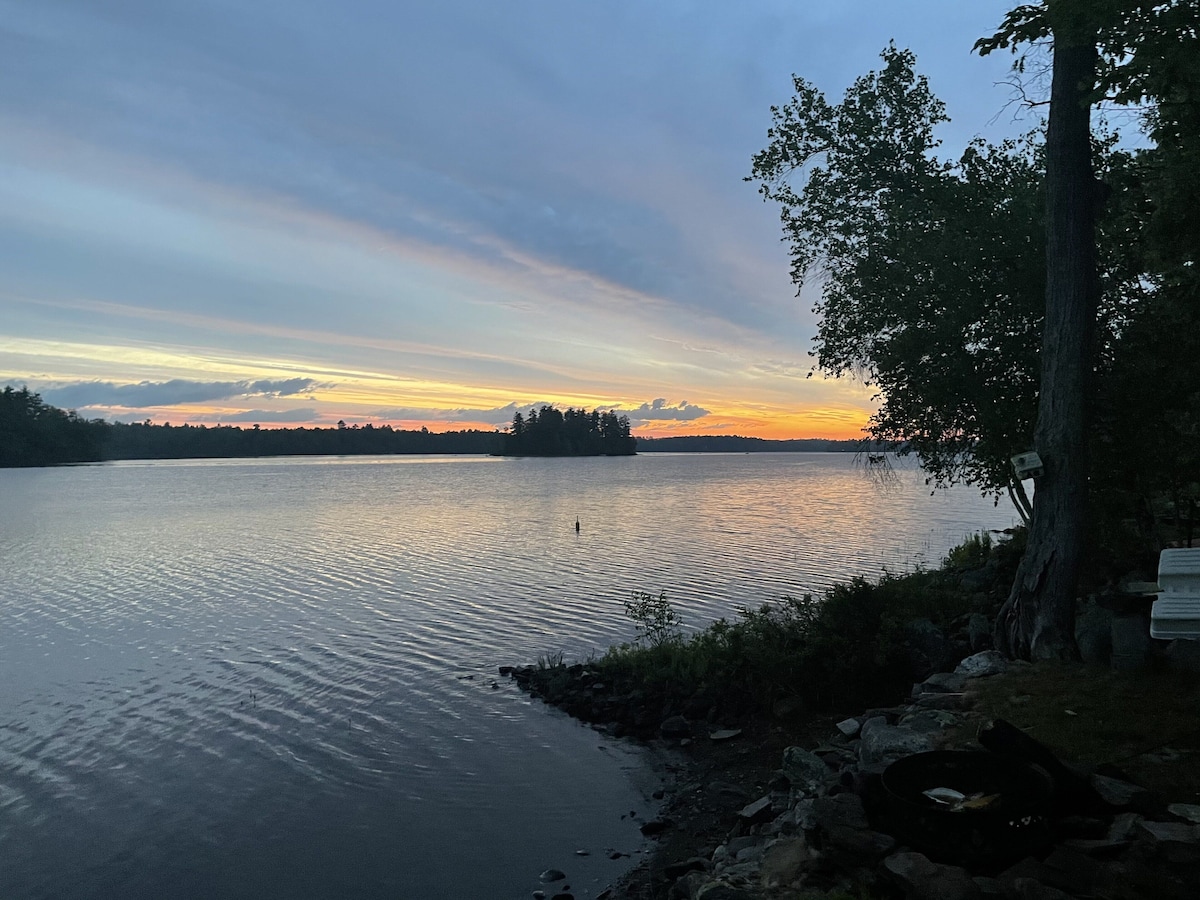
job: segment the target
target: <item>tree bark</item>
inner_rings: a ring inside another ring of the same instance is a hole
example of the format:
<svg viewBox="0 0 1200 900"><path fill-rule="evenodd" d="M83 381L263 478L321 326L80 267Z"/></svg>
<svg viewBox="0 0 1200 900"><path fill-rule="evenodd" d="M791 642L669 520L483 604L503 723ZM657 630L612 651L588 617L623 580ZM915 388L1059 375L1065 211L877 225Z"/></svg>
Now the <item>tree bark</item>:
<svg viewBox="0 0 1200 900"><path fill-rule="evenodd" d="M1076 588L1086 536L1088 415L1098 294L1095 239L1096 191L1090 148L1090 95L1095 79L1097 55L1094 34L1063 34L1056 30L1049 120L1046 143L1047 255L1046 310L1043 339L1041 384L1034 442L1045 468L1035 494L1027 547L1009 597L998 616L994 632L996 647L1012 657L1028 659L1067 658L1075 655L1074 630Z"/></svg>

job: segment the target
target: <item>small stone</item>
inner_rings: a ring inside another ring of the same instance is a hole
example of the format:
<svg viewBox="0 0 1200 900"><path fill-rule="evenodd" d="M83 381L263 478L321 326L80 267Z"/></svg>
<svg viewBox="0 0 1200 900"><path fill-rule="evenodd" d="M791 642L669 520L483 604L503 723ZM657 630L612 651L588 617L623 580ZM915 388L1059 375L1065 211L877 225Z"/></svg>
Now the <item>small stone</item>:
<svg viewBox="0 0 1200 900"><path fill-rule="evenodd" d="M1136 836L1136 828L1142 817L1135 813L1130 812L1119 814L1114 818L1107 835L1109 841L1131 842Z"/></svg>
<svg viewBox="0 0 1200 900"><path fill-rule="evenodd" d="M764 853L760 865L760 877L764 887L786 887L799 878L810 858L810 853L806 839L802 836L780 839L770 845Z"/></svg>
<svg viewBox="0 0 1200 900"><path fill-rule="evenodd" d="M1192 844L1200 844L1200 832L1195 825L1177 822L1160 822L1144 820L1138 823L1138 833L1140 837L1146 838L1155 844L1171 843Z"/></svg>
<svg viewBox="0 0 1200 900"><path fill-rule="evenodd" d="M1200 824L1200 805L1192 804L1177 803L1168 805L1167 810L1171 814L1195 824Z"/></svg>
<svg viewBox="0 0 1200 900"><path fill-rule="evenodd" d="M745 806L738 814L740 819L751 824L766 822L773 818L771 797L767 795Z"/></svg>
<svg viewBox="0 0 1200 900"><path fill-rule="evenodd" d="M709 734L710 740L715 741L727 741L739 737L742 733L742 729L720 729Z"/></svg>
<svg viewBox="0 0 1200 900"><path fill-rule="evenodd" d="M860 720L852 717L838 722L836 726L841 733L847 737L854 737L860 732L862 724Z"/></svg>
<svg viewBox="0 0 1200 900"><path fill-rule="evenodd" d="M550 883L565 880L567 875L559 869L551 868L544 871L540 874L539 879L542 883Z"/></svg>
<svg viewBox="0 0 1200 900"><path fill-rule="evenodd" d="M1112 806L1123 809L1134 807L1143 807L1151 798L1151 793L1145 789L1133 784L1115 778L1094 774L1090 779L1092 787L1097 791L1103 800Z"/></svg>
<svg viewBox="0 0 1200 900"><path fill-rule="evenodd" d="M1000 652L993 650L987 650L967 657L961 661L955 669L955 673L971 678L988 677L1005 673L1008 668L1008 660Z"/></svg>
<svg viewBox="0 0 1200 900"><path fill-rule="evenodd" d="M578 856L585 857L590 855L590 851L583 849L577 849L574 853Z"/></svg>

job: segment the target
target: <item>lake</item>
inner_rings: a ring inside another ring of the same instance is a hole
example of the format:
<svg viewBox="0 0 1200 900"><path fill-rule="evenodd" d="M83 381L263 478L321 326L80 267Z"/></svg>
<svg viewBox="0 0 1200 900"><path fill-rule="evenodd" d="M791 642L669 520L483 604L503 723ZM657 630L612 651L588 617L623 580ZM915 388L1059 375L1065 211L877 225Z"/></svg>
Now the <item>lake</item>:
<svg viewBox="0 0 1200 900"><path fill-rule="evenodd" d="M495 668L561 652L576 659L634 636L622 606L634 590L666 594L692 628L750 605L823 588L838 579L938 564L946 550L977 529L1012 526L1014 514L967 489L931 494L918 470L899 469L891 485L880 486L847 453L738 455L650 454L627 458L519 459L476 457L314 458L144 462L0 472L0 898L528 898L545 868L563 868L577 897L592 897L630 865L642 844L637 823L654 814L654 772L644 751L593 731L521 694Z"/></svg>

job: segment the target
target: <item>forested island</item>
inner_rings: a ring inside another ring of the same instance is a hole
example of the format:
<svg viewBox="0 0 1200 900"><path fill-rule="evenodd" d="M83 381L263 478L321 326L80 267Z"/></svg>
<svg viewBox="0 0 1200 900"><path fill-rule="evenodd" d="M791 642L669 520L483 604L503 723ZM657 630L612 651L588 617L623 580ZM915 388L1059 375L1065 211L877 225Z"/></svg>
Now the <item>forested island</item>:
<svg viewBox="0 0 1200 900"><path fill-rule="evenodd" d="M637 452L638 440L631 436L629 419L610 411L576 409L572 408L562 411L550 405L543 405L540 410L532 409L526 417L519 412L515 414L510 428L503 438L503 456L612 456L633 455Z"/></svg>

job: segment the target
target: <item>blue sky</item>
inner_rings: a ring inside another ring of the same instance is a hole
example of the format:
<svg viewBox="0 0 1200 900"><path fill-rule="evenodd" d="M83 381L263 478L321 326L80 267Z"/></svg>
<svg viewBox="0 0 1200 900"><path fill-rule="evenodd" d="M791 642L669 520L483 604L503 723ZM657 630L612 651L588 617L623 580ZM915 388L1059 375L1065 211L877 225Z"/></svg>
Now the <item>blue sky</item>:
<svg viewBox="0 0 1200 900"><path fill-rule="evenodd" d="M518 408L541 402L622 410L640 433L735 433L790 437L855 435L872 409L868 392L852 382L810 378L811 298L794 296L776 214L742 178L765 141L770 106L789 99L793 72L816 83L835 101L854 77L874 67L888 40L912 49L953 119L940 133L950 153L978 134L994 139L1029 129L1030 119L1015 119L1005 54L979 59L970 46L999 23L1010 3L914 2L409 2L276 0L0 0L0 384L27 385L55 404L109 419L278 424L370 422L429 428L502 426Z"/></svg>

